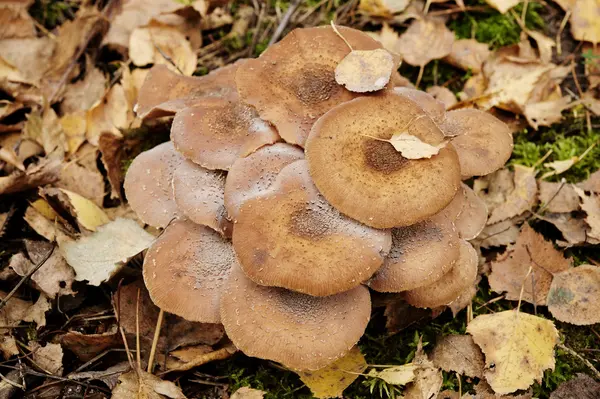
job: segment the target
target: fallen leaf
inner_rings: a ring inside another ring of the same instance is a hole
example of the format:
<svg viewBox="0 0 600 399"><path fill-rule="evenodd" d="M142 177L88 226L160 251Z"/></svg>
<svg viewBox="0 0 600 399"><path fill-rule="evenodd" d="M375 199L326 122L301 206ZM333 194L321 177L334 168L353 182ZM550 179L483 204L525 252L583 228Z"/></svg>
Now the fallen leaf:
<svg viewBox="0 0 600 399"><path fill-rule="evenodd" d="M131 370L130 362L125 361L124 362L118 363L110 367L105 370L95 371L74 372L69 374L68 378L71 380L97 380L102 382L108 386L108 388L112 390L117 385L120 375L127 372Z"/></svg>
<svg viewBox="0 0 600 399"><path fill-rule="evenodd" d="M522 389L526 389L535 381L541 381L545 369L554 369L555 362L554 355L554 347L558 342L558 332L552 321L514 310L509 310L492 314L477 316L467 327L467 332L472 335L475 342L484 352L486 360L485 378L492 388L498 394L507 394Z"/></svg>
<svg viewBox="0 0 600 399"><path fill-rule="evenodd" d="M125 90L121 84L115 84L108 92L102 101L101 101L88 111L86 115L86 124L87 128L86 135L86 139L95 146L97 146L99 138L102 133L111 133L117 136L122 136L120 129L130 128L130 123L134 118L133 111L129 106Z"/></svg>
<svg viewBox="0 0 600 399"><path fill-rule="evenodd" d="M404 365L396 366L389 367L378 370L374 368L370 370L367 376L380 379L391 385L398 385L402 386L414 381L416 377L415 372L421 367L413 363L409 363Z"/></svg>
<svg viewBox="0 0 600 399"><path fill-rule="evenodd" d="M76 113L79 111L87 111L104 97L107 81L102 71L94 67L90 60L86 64L86 72L82 80L66 85L63 101L60 106L62 115Z"/></svg>
<svg viewBox="0 0 600 399"><path fill-rule="evenodd" d="M443 383L443 377L442 373L428 358L422 348L422 343L420 339L414 358L413 363L419 367L415 374L415 380L407 386L404 392L404 399L428 399L437 397Z"/></svg>
<svg viewBox="0 0 600 399"><path fill-rule="evenodd" d="M495 207L486 202L490 211L490 216L487 223L492 224L520 215L532 209L537 201L537 183L535 177L535 169L526 167L521 165L514 165L513 184L513 189L506 193L503 188L498 189L498 194L504 195L504 200ZM490 186L490 192L494 187Z"/></svg>
<svg viewBox="0 0 600 399"><path fill-rule="evenodd" d="M241 387L235 392L231 395L230 399L262 399L266 393L266 392L259 390L247 387Z"/></svg>
<svg viewBox="0 0 600 399"><path fill-rule="evenodd" d="M14 337L9 335L0 335L0 351L2 352L3 356L6 360L10 359L13 356L19 355L20 352Z"/></svg>
<svg viewBox="0 0 600 399"><path fill-rule="evenodd" d="M435 146L429 144L422 141L417 137L406 133L396 133L389 139L383 139L370 136L365 136L380 141L384 141L392 144L396 151L400 152L402 156L408 159L417 159L430 158L439 153L439 150L445 147L447 143L445 141Z"/></svg>
<svg viewBox="0 0 600 399"><path fill-rule="evenodd" d="M17 170L7 176L0 176L0 194L7 194L25 191L33 188L58 181L61 164L60 160L52 158L46 158L41 160L36 164L29 164L26 169L25 173Z"/></svg>
<svg viewBox="0 0 600 399"><path fill-rule="evenodd" d="M562 120L562 111L569 108L571 102L569 96L565 96L558 99L525 104L523 110L523 114L532 127L537 130L539 126L549 126Z"/></svg>
<svg viewBox="0 0 600 399"><path fill-rule="evenodd" d="M585 191L588 191L596 193L600 193L600 170L597 170L589 176L586 180L576 184L576 186L580 188Z"/></svg>
<svg viewBox="0 0 600 399"><path fill-rule="evenodd" d="M594 194L586 195L584 191L578 187L575 186L574 189L579 196L581 200L581 209L586 212L587 215L585 219L586 222L591 228L588 235L595 239L600 240L600 196Z"/></svg>
<svg viewBox="0 0 600 399"><path fill-rule="evenodd" d="M575 378L573 378L568 381L561 383L555 391L550 394L550 399L594 399L594 398L600 390L600 383L596 381L588 375L582 373L578 373Z"/></svg>
<svg viewBox="0 0 600 399"><path fill-rule="evenodd" d="M131 258L148 247L154 239L152 235L146 232L133 220L119 218L100 227L91 235L72 242L59 243L63 255L69 264L76 271L76 281L87 280L90 285L98 285L107 280L119 270Z"/></svg>
<svg viewBox="0 0 600 399"><path fill-rule="evenodd" d="M501 13L503 14L518 4L519 4L519 0L485 0L489 5L496 9Z"/></svg>
<svg viewBox="0 0 600 399"><path fill-rule="evenodd" d="M570 213L548 213L550 212L544 214L541 218L543 220L554 225L561 233L566 241L567 242L557 241L558 245L567 247L575 245L579 245L584 243L590 239L587 234L589 228L583 219L573 217Z"/></svg>
<svg viewBox="0 0 600 399"><path fill-rule="evenodd" d="M380 31L378 32L364 32L374 39L380 42L386 50L395 53L399 53L397 46L398 39L399 37L398 33L385 22L384 22Z"/></svg>
<svg viewBox="0 0 600 399"><path fill-rule="evenodd" d="M109 222L110 220L104 211L98 205L76 193L65 189L50 188L46 188L39 191L45 198L50 199L59 204L74 217L82 227L90 231L94 231L99 227Z"/></svg>
<svg viewBox="0 0 600 399"><path fill-rule="evenodd" d="M447 372L453 371L465 376L472 377L483 378L483 375L485 362L483 354L479 348L474 342L471 336L467 335L449 335L438 340L431 355L433 364Z"/></svg>
<svg viewBox="0 0 600 399"><path fill-rule="evenodd" d="M478 42L474 39L462 39L454 41L451 52L443 60L466 71L470 71L474 74L479 74L482 70L482 65L489 57L491 52L490 51L487 44Z"/></svg>
<svg viewBox="0 0 600 399"><path fill-rule="evenodd" d="M107 177L111 187L110 199L120 198L123 201L121 190L123 181L122 161L123 159L123 149L124 141L122 137L118 137L111 133L102 133L99 138L98 143L98 147L101 153L101 159L106 171Z"/></svg>
<svg viewBox="0 0 600 399"><path fill-rule="evenodd" d="M349 91L361 93L381 90L386 86L390 79L392 71L395 69L394 61L392 56L386 49L376 49L374 50L353 50L340 61L335 70L335 79L337 83L346 87Z"/></svg>
<svg viewBox="0 0 600 399"><path fill-rule="evenodd" d="M360 0L359 10L369 15L373 16L388 17L394 14L401 12L407 8L411 0Z"/></svg>
<svg viewBox="0 0 600 399"><path fill-rule="evenodd" d="M51 306L48 299L45 295L41 294L35 303L24 300L18 298L12 297L0 311L0 320L4 326L18 326L22 321L29 322L35 322L38 328L42 327L46 325L46 320L45 315L46 311L50 310ZM3 299L8 295L0 290L0 297Z"/></svg>
<svg viewBox="0 0 600 399"><path fill-rule="evenodd" d="M72 161L62 166L58 182L55 183L55 187L77 194L84 198L89 198L98 208L102 206L105 194L104 178L95 165L93 171L87 168L74 161Z"/></svg>
<svg viewBox="0 0 600 399"><path fill-rule="evenodd" d="M521 300L538 305L545 305L547 296L552 282L553 276L572 267L572 259L565 258L562 252L554 249L552 242L546 241L542 235L536 232L527 224L524 224L518 239L514 247L506 251L498 260L491 263L492 272L488 277L490 286L496 293L506 292L505 298L509 300ZM530 267L532 272L528 275Z"/></svg>
<svg viewBox="0 0 600 399"><path fill-rule="evenodd" d="M8 91L16 94L12 89L19 91L25 87L20 83L26 83L26 86L40 86L42 78L54 51L57 42L49 37L41 37L43 38L13 39L0 40L0 54L2 54L0 65L0 77L5 78L9 81L18 84L8 87ZM41 95L35 92L34 98L41 101Z"/></svg>
<svg viewBox="0 0 600 399"><path fill-rule="evenodd" d="M574 39L578 41L585 41L590 42L595 45L600 41L600 26L597 22L597 17L600 13L600 3L595 0L576 0L571 10L571 15L570 19L571 31Z"/></svg>
<svg viewBox="0 0 600 399"><path fill-rule="evenodd" d="M475 241L481 248L486 248L506 246L515 242L519 235L519 229L513 220L509 219L501 222L485 226L478 236Z"/></svg>
<svg viewBox="0 0 600 399"><path fill-rule="evenodd" d="M33 19L28 12L28 8L35 2L32 0L18 0L14 1L6 1L0 2L0 40L16 38L22 38L35 37L36 33L35 24Z"/></svg>
<svg viewBox="0 0 600 399"><path fill-rule="evenodd" d="M116 324L109 327L107 332L95 334L86 334L76 331L70 331L60 337L61 346L62 345L79 359L84 362L90 361L96 356L109 349L123 346L123 341Z"/></svg>
<svg viewBox="0 0 600 399"><path fill-rule="evenodd" d="M480 99L485 97L484 94L486 90L487 86L487 80L483 73L479 73L481 74L476 74L469 78L465 83L463 87L462 92L459 93L459 97L463 103L468 103L468 99L472 102L476 102Z"/></svg>
<svg viewBox="0 0 600 399"><path fill-rule="evenodd" d="M539 31L535 31L527 30L528 35L535 40L538 49L540 61L545 64L550 62L552 58L552 50L556 45L556 41L548 37Z"/></svg>
<svg viewBox="0 0 600 399"><path fill-rule="evenodd" d="M42 346L36 342L30 343L30 348L32 352L33 361L37 366L53 375L63 376L63 366L62 362L63 358L63 351L60 344L48 343L44 346Z"/></svg>
<svg viewBox="0 0 600 399"><path fill-rule="evenodd" d="M547 297L548 308L554 317L561 321L577 325L588 325L600 323L600 267L589 265L582 265L562 272L555 275Z"/></svg>
<svg viewBox="0 0 600 399"><path fill-rule="evenodd" d="M556 183L539 180L538 182L539 190L539 198L542 205L542 209L552 213L567 213L579 210L579 198L572 185L565 182L556 182Z"/></svg>
<svg viewBox="0 0 600 399"><path fill-rule="evenodd" d="M429 62L436 59L440 59L450 54L454 40L454 33L448 29L442 21L435 19L422 19L413 21L409 27L400 37L398 41L398 48L403 60L409 64L415 66L424 66Z"/></svg>
<svg viewBox="0 0 600 399"><path fill-rule="evenodd" d="M59 217L56 213L48 204L45 200L41 199L31 204L25 211L24 219L36 233L50 241L68 241L70 237L69 233L62 225L58 223ZM52 215L45 215L47 209L51 209Z"/></svg>
<svg viewBox="0 0 600 399"><path fill-rule="evenodd" d="M53 109L48 107L42 112L32 112L27 115L27 120L23 132L23 137L37 141L43 147L46 154L55 153L62 157L66 149L66 140L58 117Z"/></svg>
<svg viewBox="0 0 600 399"><path fill-rule="evenodd" d="M162 380L156 376L141 370L134 370L127 373L121 374L117 385L112 392L112 399L129 399L133 398L144 399L162 399L166 398L177 399L187 399L180 388L176 386L173 382Z"/></svg>
<svg viewBox="0 0 600 399"><path fill-rule="evenodd" d="M367 364L358 346L354 346L348 353L331 364L321 369L313 371L298 371L301 380L311 391L316 398L323 398L340 397L345 389L353 382L357 379L359 375L366 369Z"/></svg>
<svg viewBox="0 0 600 399"><path fill-rule="evenodd" d="M447 110L456 104L457 104L457 99L453 92L447 88L442 86L430 86L426 91L436 99L444 104Z"/></svg>

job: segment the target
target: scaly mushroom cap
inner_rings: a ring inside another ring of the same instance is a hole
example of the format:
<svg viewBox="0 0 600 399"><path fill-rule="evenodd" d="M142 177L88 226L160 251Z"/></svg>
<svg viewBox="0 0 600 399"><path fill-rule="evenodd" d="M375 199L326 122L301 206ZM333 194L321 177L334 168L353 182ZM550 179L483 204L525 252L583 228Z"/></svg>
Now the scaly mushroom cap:
<svg viewBox="0 0 600 399"><path fill-rule="evenodd" d="M143 119L150 119L172 115L181 110L193 105L200 99L206 97L219 97L233 101L239 99L235 82L235 76L237 69L245 60L240 60L236 63L218 69L200 77L191 77L178 74L172 71L164 65L156 65L152 67L139 91L137 104L135 109L137 116Z"/></svg>
<svg viewBox="0 0 600 399"><path fill-rule="evenodd" d="M270 187L279 173L284 167L293 162L304 158L304 153L300 148L284 143L277 143L269 146L262 147L252 154L244 158L239 158L234 162L227 175L225 186L225 194L224 198L225 204L229 217L235 221L237 218L241 204L247 200L254 197Z"/></svg>
<svg viewBox="0 0 600 399"><path fill-rule="evenodd" d="M423 91L408 87L395 87L394 92L400 95L408 98L418 104L435 123L439 124L445 119L446 109L444 103L438 100L428 93Z"/></svg>
<svg viewBox="0 0 600 399"><path fill-rule="evenodd" d="M461 109L447 112L446 117L440 127L446 136L452 137L451 142L456 149L460 163L462 178L466 179L475 176L481 176L489 174L501 168L511 156L513 147L513 137L507 125L487 112L474 109Z"/></svg>
<svg viewBox="0 0 600 399"><path fill-rule="evenodd" d="M432 308L449 304L453 301L463 292L469 287L473 285L477 277L478 261L478 256L476 251L468 242L461 240L459 245L460 251L459 258L450 271L437 281L432 284L408 291L403 294L406 301L413 306Z"/></svg>
<svg viewBox="0 0 600 399"><path fill-rule="evenodd" d="M124 187L127 199L132 209L143 222L152 226L161 228L166 227L172 219L179 216L179 212L173 196L172 181L174 171L184 159L174 148L172 142L166 142L140 154L135 158L128 169L124 183Z"/></svg>
<svg viewBox="0 0 600 399"><path fill-rule="evenodd" d="M362 97L339 105L322 116L313 127L306 144L306 157L309 163L310 173L318 189L331 204L343 213L365 224L378 228L385 228L410 225L430 217L450 203L460 186L460 171L457 154L450 144L443 148L437 154L427 159L410 160L404 157L390 144L367 136L389 139L396 133L406 132L431 145L443 143L444 135L418 104L403 96L391 92L374 97Z"/></svg>
<svg viewBox="0 0 600 399"><path fill-rule="evenodd" d="M208 169L215 169L228 170L237 158L245 157L264 145L276 142L279 138L278 134L270 124L259 118L255 110L250 106L240 103L217 98L207 98L198 101L195 106L184 109L176 114L171 129L171 138L177 150L190 160Z"/></svg>
<svg viewBox="0 0 600 399"><path fill-rule="evenodd" d="M173 187L175 202L182 213L194 222L200 224L210 227L223 235L230 236L232 225L227 219L227 213L224 206L225 173L221 171L214 171L203 168L188 160L186 160L179 165L175 171L173 178Z"/></svg>
<svg viewBox="0 0 600 399"><path fill-rule="evenodd" d="M392 247L383 265L368 283L371 288L380 292L400 292L428 285L438 280L452 268L459 256L459 239L452 222L443 216L439 215L431 219L406 227L392 229Z"/></svg>
<svg viewBox="0 0 600 399"><path fill-rule="evenodd" d="M273 123L283 139L289 143L303 146L313 124L322 115L336 105L356 97L360 93L352 93L336 82L334 71L338 64L351 50L330 26L299 29L295 29L278 43L270 47L257 59L249 60L237 70L236 80L239 93L243 101L254 106L262 118ZM338 26L339 31L355 50L370 50L383 48L381 44L358 30Z"/></svg>
<svg viewBox="0 0 600 399"><path fill-rule="evenodd" d="M285 167L268 190L242 204L233 233L233 244L240 263L246 275L258 284L285 288L310 295L323 296L331 295L351 289L371 277L380 266L391 245L390 232L371 228L342 215L321 196L309 177L307 162L301 159Z"/></svg>
<svg viewBox="0 0 600 399"><path fill-rule="evenodd" d="M169 225L150 247L144 260L143 271L144 280L152 301L160 308L167 312L175 314L191 321L211 323L220 323L219 305L224 284L232 268L237 262L231 243L209 227L196 224L188 220L179 220Z"/></svg>
<svg viewBox="0 0 600 399"><path fill-rule="evenodd" d="M287 367L298 370L315 370L323 367L341 357L351 349L361 337L369 321L371 309L370 297L367 287L360 286L340 294L324 297L316 297L293 292L280 288L259 286L246 277L240 269L235 267L232 271L221 300L221 319L228 336L236 346L249 356L276 361Z"/></svg>
<svg viewBox="0 0 600 399"><path fill-rule="evenodd" d="M488 217L488 210L484 201L469 187L463 184L462 187L464 195L464 201L462 209L459 215L454 221L455 226L461 238L465 240L471 240L476 238L486 225Z"/></svg>

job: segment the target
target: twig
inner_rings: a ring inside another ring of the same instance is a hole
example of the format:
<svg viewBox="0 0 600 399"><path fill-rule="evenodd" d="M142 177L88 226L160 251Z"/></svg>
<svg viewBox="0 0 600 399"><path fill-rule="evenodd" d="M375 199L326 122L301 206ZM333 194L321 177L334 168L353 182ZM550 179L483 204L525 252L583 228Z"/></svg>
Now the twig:
<svg viewBox="0 0 600 399"><path fill-rule="evenodd" d="M335 24L333 20L331 20L330 23L331 26L334 31L345 43L349 48L351 52L352 50L353 52L353 48L351 45L344 36L340 33Z"/></svg>
<svg viewBox="0 0 600 399"><path fill-rule="evenodd" d="M415 85L416 88L418 88L420 83L423 76L424 69L424 65L421 65L419 71Z"/></svg>
<svg viewBox="0 0 600 399"><path fill-rule="evenodd" d="M238 350L233 344L229 344L224 347L215 351L201 355L196 358L190 362L184 364L180 366L164 371L158 375L161 376L174 371L186 371L201 365L217 360L223 360L228 358Z"/></svg>
<svg viewBox="0 0 600 399"><path fill-rule="evenodd" d="M263 19L266 12L267 5L265 4L260 7L260 11L257 18L256 26L249 51L249 55L252 56L254 53L258 40L260 30Z"/></svg>
<svg viewBox="0 0 600 399"><path fill-rule="evenodd" d="M562 46L561 39L562 33L564 30L569 19L571 14L571 9L567 10L565 15L559 27L556 37L556 47L557 55L561 55L562 53Z"/></svg>
<svg viewBox="0 0 600 399"><path fill-rule="evenodd" d="M573 356L577 358L581 361L595 374L595 378L600 379L600 372L592 365L593 364L572 349L568 347L563 344L558 344L558 347Z"/></svg>
<svg viewBox="0 0 600 399"><path fill-rule="evenodd" d="M276 42L279 38L285 29L288 24L291 17L293 13L300 4L300 0L295 0L293 3L289 4L288 8L282 18L280 23L275 31L268 44L269 47Z"/></svg>
<svg viewBox="0 0 600 399"><path fill-rule="evenodd" d="M522 284L517 307L517 315L519 313L525 286L525 281L526 283L527 278L532 271L532 266L530 266L528 271L524 279Z"/></svg>
<svg viewBox="0 0 600 399"><path fill-rule="evenodd" d="M13 381L4 376L1 372L0 374L0 379L10 385L19 389L25 390L25 388L24 386Z"/></svg>
<svg viewBox="0 0 600 399"><path fill-rule="evenodd" d="M139 312L140 294L141 290L138 288L137 292L136 309L136 355L137 365L138 369L141 369L141 360L140 347L141 349L140 340L140 333L139 316Z"/></svg>
<svg viewBox="0 0 600 399"><path fill-rule="evenodd" d="M158 342L160 335L160 330L161 330L164 313L163 309L160 309L156 326L154 334L152 346L148 362L148 373L153 373L154 359Z"/></svg>

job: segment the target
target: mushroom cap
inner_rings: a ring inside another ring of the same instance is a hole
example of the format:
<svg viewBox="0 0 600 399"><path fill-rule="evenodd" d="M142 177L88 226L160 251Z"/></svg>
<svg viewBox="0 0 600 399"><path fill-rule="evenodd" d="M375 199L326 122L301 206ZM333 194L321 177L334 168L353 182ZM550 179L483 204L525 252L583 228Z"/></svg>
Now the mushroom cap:
<svg viewBox="0 0 600 399"><path fill-rule="evenodd" d="M408 98L419 105L434 122L438 124L442 122L445 118L446 112L446 108L444 103L438 100L428 93L411 87L395 87L394 90L395 93Z"/></svg>
<svg viewBox="0 0 600 399"><path fill-rule="evenodd" d="M447 112L445 120L439 125L446 136L452 137L451 142L457 151L460 163L462 178L466 179L475 176L481 176L489 174L501 168L511 156L513 147L513 137L507 125L489 113L474 109L461 109Z"/></svg>
<svg viewBox="0 0 600 399"><path fill-rule="evenodd" d="M188 220L179 220L169 225L150 247L144 260L143 277L151 298L155 305L167 312L175 314L191 321L211 323L220 323L219 306L223 287L232 268L237 262L231 243L209 227L196 224Z"/></svg>
<svg viewBox="0 0 600 399"><path fill-rule="evenodd" d="M230 235L232 226L228 220L224 204L225 172L220 171L215 171L206 169L199 166L188 160L186 160L179 165L175 171L173 177L173 187L175 202L182 213L194 222L200 224L210 227L215 230L224 235Z"/></svg>
<svg viewBox="0 0 600 399"><path fill-rule="evenodd" d="M247 200L259 194L270 187L279 173L284 167L293 162L304 158L304 153L300 148L284 143L274 143L276 144L262 147L252 154L244 158L239 158L234 162L227 175L225 186L225 194L224 199L226 208L229 216L232 220L236 220L242 203Z"/></svg>
<svg viewBox="0 0 600 399"><path fill-rule="evenodd" d="M313 124L322 115L336 105L354 98L361 93L351 93L335 81L335 68L351 50L330 26L309 28L295 29L278 43L271 46L258 58L248 61L238 69L236 80L239 94L243 101L254 106L262 118L274 124L282 137L286 142L303 146ZM350 43L354 50L368 50L381 49L382 45L364 33L351 28L337 27L341 34Z"/></svg>
<svg viewBox="0 0 600 399"><path fill-rule="evenodd" d="M470 286L473 285L477 277L478 263L478 254L471 244L466 241L462 240L459 242L460 254L458 259L450 271L434 283L405 292L403 295L406 300L411 306L433 308L449 304L453 301Z"/></svg>
<svg viewBox="0 0 600 399"><path fill-rule="evenodd" d="M237 69L245 60L240 60L235 63L215 70L206 75L198 77L180 75L172 71L165 65L156 65L152 67L139 91L137 104L135 109L137 116L143 119L149 119L173 115L177 112L194 104L200 99L206 97L219 97L233 101L239 99L235 82L235 76Z"/></svg>
<svg viewBox="0 0 600 399"><path fill-rule="evenodd" d="M340 294L324 297L315 297L279 288L260 286L248 279L240 269L236 267L232 271L221 301L221 319L228 336L236 346L249 356L276 361L287 367L298 370L314 370L319 369L345 355L357 342L364 332L370 317L371 307L369 291L362 285Z"/></svg>
<svg viewBox="0 0 600 399"><path fill-rule="evenodd" d="M276 142L279 138L278 134L270 124L260 119L253 108L240 102L217 98L206 98L199 101L193 106L178 112L175 117L171 129L171 138L177 150L190 160L208 169L215 169L228 170L237 158L247 156L262 146Z"/></svg>
<svg viewBox="0 0 600 399"><path fill-rule="evenodd" d="M400 292L431 284L438 280L444 275L449 272L459 257L459 239L452 222L444 216L440 215L410 226L392 229L392 247L383 265L368 283L371 288L380 292Z"/></svg>
<svg viewBox="0 0 600 399"><path fill-rule="evenodd" d="M483 200L469 187L463 184L462 187L464 195L464 201L462 209L459 215L454 221L455 226L461 238L465 240L471 240L477 237L485 227L488 219L488 211L487 206Z"/></svg>
<svg viewBox="0 0 600 399"><path fill-rule="evenodd" d="M241 266L248 277L258 284L285 288L314 296L324 296L336 294L353 288L370 278L381 265L391 245L390 231L373 229L341 214L320 195L310 178L306 161L300 160L285 167L277 177L270 189L242 204L233 233L233 244Z"/></svg>
<svg viewBox="0 0 600 399"><path fill-rule="evenodd" d="M132 209L143 222L152 226L162 228L167 226L172 219L180 215L179 211L175 202L171 185L174 171L184 159L174 148L172 142L166 142L140 154L135 158L128 169L124 182L124 187L127 199Z"/></svg>
<svg viewBox="0 0 600 399"><path fill-rule="evenodd" d="M306 143L306 153L311 175L318 189L331 204L343 213L365 224L378 228L386 228L409 225L428 218L449 204L458 190L460 182L460 170L457 155L451 145L447 145L431 158L412 160L403 157L390 143L379 141L365 135L386 139L399 132L406 132L431 145L439 145L444 139L443 134L415 101L391 92L377 96L358 98L335 107L320 118L314 126Z"/></svg>

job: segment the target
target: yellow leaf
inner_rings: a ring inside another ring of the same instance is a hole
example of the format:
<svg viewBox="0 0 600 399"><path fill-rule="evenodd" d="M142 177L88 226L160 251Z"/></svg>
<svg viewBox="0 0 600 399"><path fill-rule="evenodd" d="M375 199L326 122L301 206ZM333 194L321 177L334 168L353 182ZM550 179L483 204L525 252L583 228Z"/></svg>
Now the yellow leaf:
<svg viewBox="0 0 600 399"><path fill-rule="evenodd" d="M401 12L407 8L411 0L360 0L359 10L369 15L376 16L390 16L397 13Z"/></svg>
<svg viewBox="0 0 600 399"><path fill-rule="evenodd" d="M35 209L47 219L52 221L56 220L57 217L58 219L58 215L54 210L48 203L46 200L40 198L32 203L31 202L31 206Z"/></svg>
<svg viewBox="0 0 600 399"><path fill-rule="evenodd" d="M74 113L67 114L60 118L60 122L66 139L67 147L69 154L74 154L81 145L82 145L86 138L85 137L87 125L86 116L84 112L76 112Z"/></svg>
<svg viewBox="0 0 600 399"><path fill-rule="evenodd" d="M382 49L376 49L374 50L353 50L345 57L341 61L337 66L335 70L335 78L337 83L345 86L349 91L361 93L382 90L389 81L395 65L392 55L386 50Z"/></svg>
<svg viewBox="0 0 600 399"><path fill-rule="evenodd" d="M387 383L393 385L405 385L411 382L415 379L415 371L420 367L412 363L403 365L390 367L379 371L372 369L368 374L369 376L379 378L383 380Z"/></svg>
<svg viewBox="0 0 600 399"><path fill-rule="evenodd" d="M587 41L595 44L600 42L600 25L597 20L597 17L600 12L600 3L596 0L576 0L572 10L570 21L571 25L571 31L574 38L579 41Z"/></svg>
<svg viewBox="0 0 600 399"><path fill-rule="evenodd" d="M486 369L484 373L487 381L497 394L508 394L522 389L526 389L536 380L541 381L545 369L554 369L555 362L554 353L554 347L558 341L558 332L552 321L524 313L518 313L515 309L498 313L478 316L467 326L467 332L471 334L476 344L480 346L486 357Z"/></svg>
<svg viewBox="0 0 600 399"><path fill-rule="evenodd" d="M95 231L97 227L108 223L110 219L103 210L91 201L76 193L64 189L60 189L63 193L67 195L71 204L72 205L77 216L78 222L85 228L92 231Z"/></svg>
<svg viewBox="0 0 600 399"><path fill-rule="evenodd" d="M488 4L499 11L503 14L507 12L508 10L517 5L520 1L518 0L485 0Z"/></svg>
<svg viewBox="0 0 600 399"><path fill-rule="evenodd" d="M359 348L355 345L346 355L329 365L321 369L314 371L301 371L297 372L304 383L309 387L316 398L323 398L338 397L342 395L343 390L349 386L367 366L366 362Z"/></svg>

